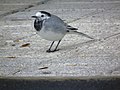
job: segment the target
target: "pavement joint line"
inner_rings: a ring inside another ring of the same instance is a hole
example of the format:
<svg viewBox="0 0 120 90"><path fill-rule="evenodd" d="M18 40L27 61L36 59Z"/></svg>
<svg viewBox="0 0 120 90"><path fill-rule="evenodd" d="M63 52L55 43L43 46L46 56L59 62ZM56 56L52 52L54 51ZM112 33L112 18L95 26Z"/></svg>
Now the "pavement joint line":
<svg viewBox="0 0 120 90"><path fill-rule="evenodd" d="M113 37L120 35L120 31L119 33L114 34L106 37L102 39L104 39L105 40L110 38Z"/></svg>
<svg viewBox="0 0 120 90"><path fill-rule="evenodd" d="M80 17L73 20L66 22L68 23L72 23L80 20L81 19L87 18L93 15L95 15L101 12L97 12L99 11L97 10L93 12L90 12L90 13ZM100 11L102 12L104 11Z"/></svg>
<svg viewBox="0 0 120 90"><path fill-rule="evenodd" d="M6 5L10 6L8 5L14 5L12 6L16 5L14 6L19 5L30 5L32 3L14 3L10 4L6 3L4 4L0 4L0 5L4 6L4 5L8 6Z"/></svg>
<svg viewBox="0 0 120 90"><path fill-rule="evenodd" d="M31 56L33 57L29 56L13 56L15 55L11 56L10 57L21 58L38 58L38 60L40 56L33 56L35 57ZM80 55L83 57L92 57L90 56L95 57L109 57L109 54L108 56L106 55L88 55L84 56ZM0 57L1 58L7 58L9 57L5 57L7 56L4 56ZM13 58L9 58L10 59L15 59ZM120 58L118 56L115 57ZM41 57L40 59L42 59ZM45 51L45 53L46 53L46 52ZM53 57L53 59L54 59L54 58Z"/></svg>
<svg viewBox="0 0 120 90"><path fill-rule="evenodd" d="M2 26L6 28L7 27L30 27L32 25L29 24L27 25L6 25Z"/></svg>
<svg viewBox="0 0 120 90"><path fill-rule="evenodd" d="M103 13L103 12L111 10L113 8L117 8L118 6L117 5L114 7L112 7L106 10L107 9L103 9L99 11L99 9L96 9L96 11L91 12L85 15L75 19L67 22L68 23L72 23L80 20L81 19L87 18L93 15L100 14L98 13Z"/></svg>
<svg viewBox="0 0 120 90"><path fill-rule="evenodd" d="M96 3L94 4L99 3L108 3L106 4L111 3L120 3L120 1L102 1L104 2L99 1L95 2L96 1L84 2L85 1L81 2L83 1L79 2L79 0L77 3ZM69 3L75 3L77 2L72 1L70 2ZM68 3L68 2L64 2L64 3ZM55 3L56 5L56 2ZM57 3L58 5L58 2ZM62 2L61 1L61 3L62 3Z"/></svg>
<svg viewBox="0 0 120 90"><path fill-rule="evenodd" d="M64 48L68 50L72 50L72 46L73 47L79 46L78 47L85 45L83 44L88 45L98 42L102 42L101 41L100 39L95 39L93 40L86 41L82 43L79 43L67 46L61 46L61 48Z"/></svg>
<svg viewBox="0 0 120 90"><path fill-rule="evenodd" d="M33 4L31 4L25 7L16 9L15 10L11 10L7 12L0 15L0 19L3 17L13 14L24 11L33 7L35 7L42 4L45 4L49 1L51 0L44 0Z"/></svg>

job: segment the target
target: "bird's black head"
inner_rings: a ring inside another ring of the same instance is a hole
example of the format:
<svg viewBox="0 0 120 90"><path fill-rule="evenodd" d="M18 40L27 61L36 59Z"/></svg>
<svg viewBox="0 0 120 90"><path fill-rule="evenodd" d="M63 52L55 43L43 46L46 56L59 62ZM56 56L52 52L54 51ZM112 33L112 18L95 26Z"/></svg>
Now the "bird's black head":
<svg viewBox="0 0 120 90"><path fill-rule="evenodd" d="M51 17L51 14L45 11L38 11L41 12L43 14L45 14L50 17Z"/></svg>

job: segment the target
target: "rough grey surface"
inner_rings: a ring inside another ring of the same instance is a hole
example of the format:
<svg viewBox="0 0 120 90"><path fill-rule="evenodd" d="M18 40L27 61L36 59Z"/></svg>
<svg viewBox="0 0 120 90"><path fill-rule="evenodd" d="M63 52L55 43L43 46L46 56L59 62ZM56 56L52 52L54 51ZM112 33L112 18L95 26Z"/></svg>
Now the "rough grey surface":
<svg viewBox="0 0 120 90"><path fill-rule="evenodd" d="M3 2L3 0L1 2L2 6L0 5L4 10L0 9L0 66L0 76L116 76L120 76L120 0L80 0L47 0L43 3L35 4L38 0L33 1L31 0L28 3L28 0L21 0L21 3L19 3L19 0L15 1L14 0ZM95 38L97 40L91 40L81 36L75 35L66 35L63 39L59 47L60 49L59 51L52 53L45 53L49 46L51 42L47 41L43 39L38 35L36 33L33 26L33 19L31 19L31 15L40 10L45 10L59 16L69 24L80 29L78 30ZM25 6L34 5L29 8L21 8L24 4ZM13 12L14 9L16 11L17 8L17 12Z"/></svg>

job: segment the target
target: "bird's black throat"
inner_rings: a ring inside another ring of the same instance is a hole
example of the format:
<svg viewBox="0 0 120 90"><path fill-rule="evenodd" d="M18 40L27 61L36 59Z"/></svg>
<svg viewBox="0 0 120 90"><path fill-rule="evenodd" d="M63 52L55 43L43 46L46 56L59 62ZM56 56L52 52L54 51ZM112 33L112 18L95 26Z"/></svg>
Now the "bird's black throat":
<svg viewBox="0 0 120 90"><path fill-rule="evenodd" d="M43 24L43 20L35 19L34 24L34 28L38 31L40 31L42 27Z"/></svg>

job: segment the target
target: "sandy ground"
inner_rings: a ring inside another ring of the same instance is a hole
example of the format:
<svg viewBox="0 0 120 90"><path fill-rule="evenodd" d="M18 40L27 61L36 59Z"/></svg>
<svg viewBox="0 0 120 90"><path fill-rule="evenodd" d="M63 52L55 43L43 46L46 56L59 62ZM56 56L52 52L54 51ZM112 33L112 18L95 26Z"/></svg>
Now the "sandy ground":
<svg viewBox="0 0 120 90"><path fill-rule="evenodd" d="M8 0L4 1L2 0L0 3L0 60L0 76L119 76L120 74L120 0L78 0L41 0ZM33 26L34 20L30 17L40 10L44 10L49 12L58 16L64 20L69 24L75 27L79 28L79 31L89 35L90 36L95 38L97 40L91 40L87 38L81 36L75 35L66 35L63 39L59 47L59 51L52 53L46 53L46 49L47 50L51 42L43 39L38 35L37 35Z"/></svg>

